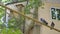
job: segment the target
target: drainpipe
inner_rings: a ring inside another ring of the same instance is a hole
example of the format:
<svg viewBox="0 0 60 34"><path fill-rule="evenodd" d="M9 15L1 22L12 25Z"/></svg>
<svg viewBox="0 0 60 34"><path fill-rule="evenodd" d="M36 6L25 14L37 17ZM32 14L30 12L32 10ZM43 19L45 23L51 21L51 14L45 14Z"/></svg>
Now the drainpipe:
<svg viewBox="0 0 60 34"><path fill-rule="evenodd" d="M10 10L7 9L5 12L5 25L7 29L8 27L8 23L10 11ZM8 12L9 14L7 14Z"/></svg>

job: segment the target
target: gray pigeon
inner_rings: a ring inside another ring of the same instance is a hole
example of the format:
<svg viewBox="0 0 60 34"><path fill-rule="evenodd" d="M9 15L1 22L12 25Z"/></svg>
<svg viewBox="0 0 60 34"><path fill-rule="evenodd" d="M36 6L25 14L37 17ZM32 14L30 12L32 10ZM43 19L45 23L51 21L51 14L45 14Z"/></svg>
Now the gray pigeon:
<svg viewBox="0 0 60 34"><path fill-rule="evenodd" d="M51 24L51 28L52 26L51 31L52 29L52 27L53 29L55 25L53 21Z"/></svg>
<svg viewBox="0 0 60 34"><path fill-rule="evenodd" d="M48 25L48 23L42 18L40 19L44 24Z"/></svg>

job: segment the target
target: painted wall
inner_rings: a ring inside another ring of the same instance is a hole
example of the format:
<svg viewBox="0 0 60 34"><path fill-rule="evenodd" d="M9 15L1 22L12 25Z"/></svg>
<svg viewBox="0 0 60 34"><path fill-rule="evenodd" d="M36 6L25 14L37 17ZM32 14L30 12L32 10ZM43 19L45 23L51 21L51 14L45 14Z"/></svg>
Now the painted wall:
<svg viewBox="0 0 60 34"><path fill-rule="evenodd" d="M60 8L60 4L54 3L47 3L49 2L45 3L44 4L42 7L39 7L39 13L38 11L39 15L38 13L39 17L39 22L40 20L40 18L44 18L48 23L49 27L51 23L53 21L55 24L55 28L60 29L60 20L55 20L51 19L51 12L50 14L51 10L50 12L51 8L51 7ZM40 34L60 34L60 32L58 32L54 30L50 30L50 28L46 28L48 27L42 25L40 31L41 29ZM44 7L44 8L43 9L43 7Z"/></svg>

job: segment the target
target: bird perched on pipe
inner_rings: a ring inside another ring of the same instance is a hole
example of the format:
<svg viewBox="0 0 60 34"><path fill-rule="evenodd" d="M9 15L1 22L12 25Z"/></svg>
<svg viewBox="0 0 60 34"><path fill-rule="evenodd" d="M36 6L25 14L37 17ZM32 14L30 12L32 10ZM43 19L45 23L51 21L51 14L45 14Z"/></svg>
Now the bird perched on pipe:
<svg viewBox="0 0 60 34"><path fill-rule="evenodd" d="M42 22L47 25L48 25L48 22L44 21L46 20L42 18L40 19L41 21Z"/></svg>
<svg viewBox="0 0 60 34"><path fill-rule="evenodd" d="M55 25L53 21L51 24L52 29L51 27L50 29L52 30L53 29Z"/></svg>

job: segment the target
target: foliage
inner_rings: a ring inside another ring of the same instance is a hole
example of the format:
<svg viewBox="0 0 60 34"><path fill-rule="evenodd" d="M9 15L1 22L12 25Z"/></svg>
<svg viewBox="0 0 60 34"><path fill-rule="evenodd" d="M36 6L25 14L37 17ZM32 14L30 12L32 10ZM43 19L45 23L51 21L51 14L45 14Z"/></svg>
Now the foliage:
<svg viewBox="0 0 60 34"><path fill-rule="evenodd" d="M23 34L21 33L20 29L15 29L17 28L16 25L18 25L20 22L18 23L16 22L17 20L13 18L11 20L9 20L9 24L8 25L9 25L9 29L6 29L6 28L2 29L1 34ZM30 14L30 9L35 8L41 6L42 4L41 0L29 0L27 5L25 6L25 14ZM0 8L0 19L2 16L4 16L4 13L5 13L4 11L5 11L3 7ZM2 2L12 2L12 0L2 0ZM24 17L21 16L21 21L23 23L24 20ZM21 1L25 1L25 0L21 0ZM19 1L20 1L20 0ZM19 27L19 26L18 26Z"/></svg>
<svg viewBox="0 0 60 34"><path fill-rule="evenodd" d="M11 28L7 29L5 29L5 28L1 30L1 34L22 34L22 32L18 29Z"/></svg>
<svg viewBox="0 0 60 34"><path fill-rule="evenodd" d="M33 7L38 7L42 5L42 1L40 0L30 0L29 2L32 8Z"/></svg>
<svg viewBox="0 0 60 34"><path fill-rule="evenodd" d="M6 29L6 26L4 29L4 23L1 22L1 18L5 15L5 8L4 8L0 6L0 29L3 29L1 30L0 30L0 34L21 34L23 33L19 30L21 29L16 29L15 24L16 26L16 20L14 18L10 20L8 26L9 24L9 29ZM12 24L13 24L13 25L12 26Z"/></svg>
<svg viewBox="0 0 60 34"><path fill-rule="evenodd" d="M25 13L28 14L30 13L30 9L37 7L42 6L42 4L43 4L41 0L29 0L28 3L25 8Z"/></svg>
<svg viewBox="0 0 60 34"><path fill-rule="evenodd" d="M3 14L4 16L5 11L4 13L5 10L6 9L0 6L0 18L1 18Z"/></svg>
<svg viewBox="0 0 60 34"><path fill-rule="evenodd" d="M2 24L1 20L2 16L6 13L4 12L5 10L6 9L0 6L0 24Z"/></svg>

